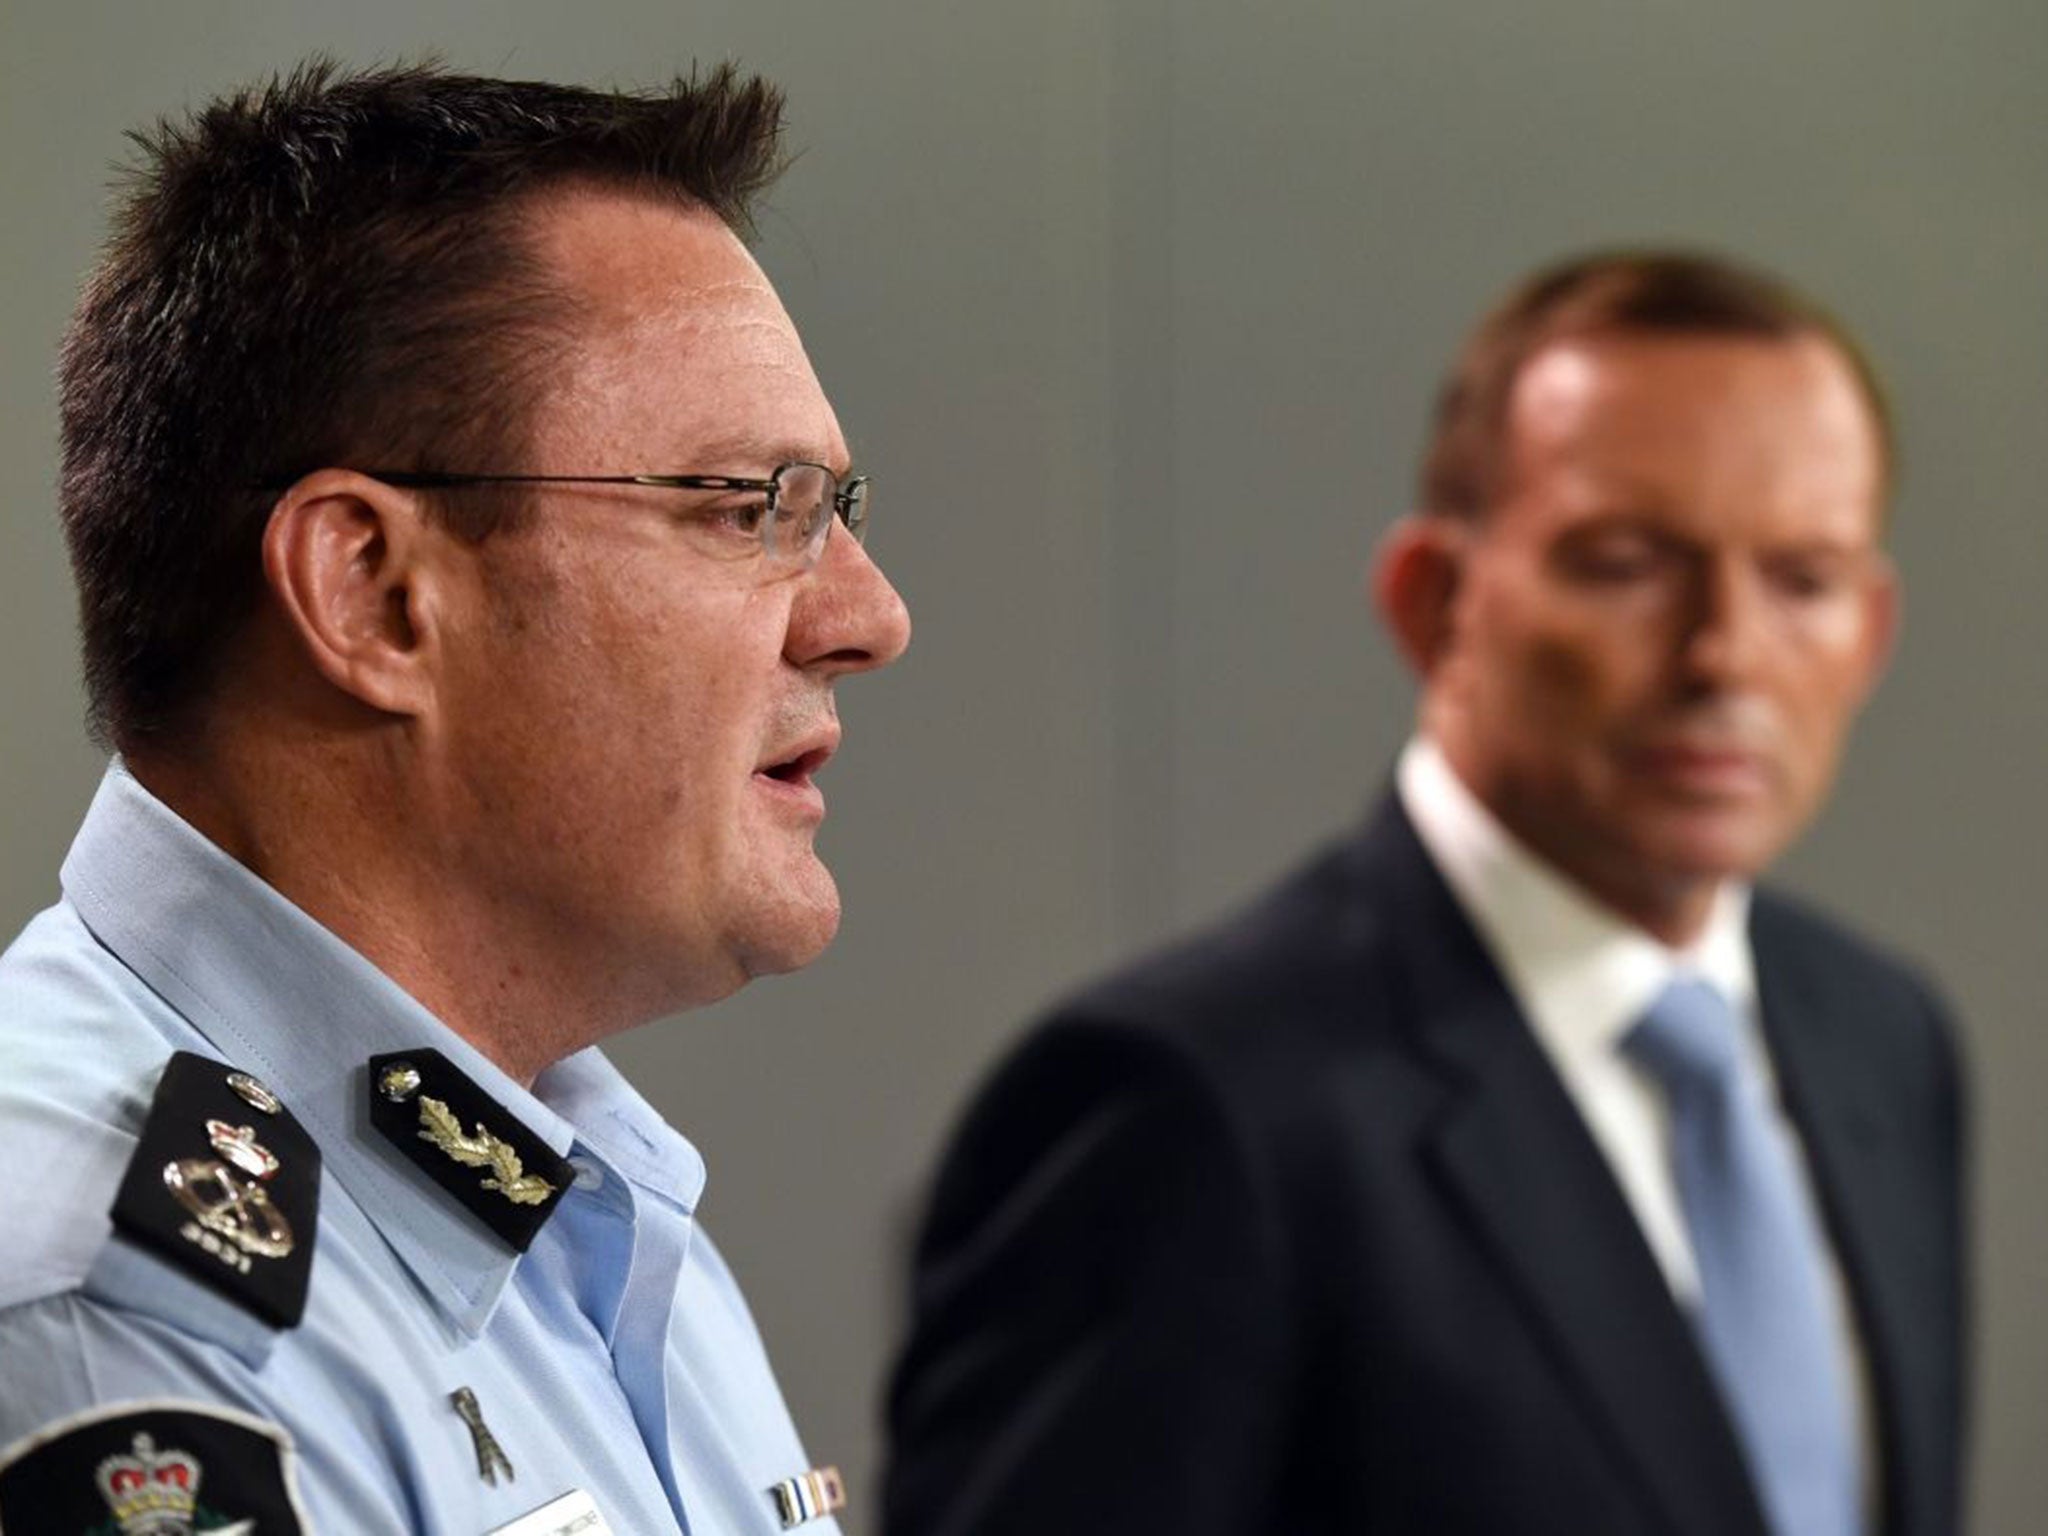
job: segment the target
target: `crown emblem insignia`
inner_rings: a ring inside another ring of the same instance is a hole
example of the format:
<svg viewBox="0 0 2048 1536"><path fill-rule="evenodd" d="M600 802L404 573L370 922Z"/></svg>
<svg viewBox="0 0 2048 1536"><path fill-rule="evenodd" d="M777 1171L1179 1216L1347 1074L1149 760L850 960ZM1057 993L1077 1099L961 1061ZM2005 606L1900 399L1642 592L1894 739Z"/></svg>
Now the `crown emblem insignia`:
<svg viewBox="0 0 2048 1536"><path fill-rule="evenodd" d="M208 1119L206 1127L212 1147L226 1160L254 1178L269 1180L279 1171L280 1163L277 1157L256 1141L253 1126L237 1126L215 1119Z"/></svg>
<svg viewBox="0 0 2048 1536"><path fill-rule="evenodd" d="M139 1434L134 1437L132 1453L109 1456L100 1462L95 1472L95 1482L123 1536L189 1536L196 1513L201 1467L196 1457L176 1449L158 1451L150 1434Z"/></svg>

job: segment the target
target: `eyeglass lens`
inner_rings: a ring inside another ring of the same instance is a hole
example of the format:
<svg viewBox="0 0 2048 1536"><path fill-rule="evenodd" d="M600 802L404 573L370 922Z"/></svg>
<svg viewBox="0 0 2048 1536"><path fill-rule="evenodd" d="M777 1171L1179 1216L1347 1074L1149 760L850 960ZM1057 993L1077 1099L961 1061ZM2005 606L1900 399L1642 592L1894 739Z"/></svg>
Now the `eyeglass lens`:
<svg viewBox="0 0 2048 1536"><path fill-rule="evenodd" d="M847 529L857 540L863 536L866 517L864 479L855 478L843 490L837 478L822 465L798 462L783 466L777 473L770 543L774 553L783 557L815 558L828 534L830 523L843 498Z"/></svg>

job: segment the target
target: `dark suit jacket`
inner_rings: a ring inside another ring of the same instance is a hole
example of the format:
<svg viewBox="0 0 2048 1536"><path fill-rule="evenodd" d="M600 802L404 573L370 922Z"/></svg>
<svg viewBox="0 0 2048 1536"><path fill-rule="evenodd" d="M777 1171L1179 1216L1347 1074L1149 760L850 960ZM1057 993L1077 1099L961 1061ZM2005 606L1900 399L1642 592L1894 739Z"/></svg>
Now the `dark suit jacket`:
<svg viewBox="0 0 2048 1536"><path fill-rule="evenodd" d="M890 1392L886 1536L1554 1533L1558 1536L1764 1536L1737 1441L1690 1332L1612 1174L1485 950L1396 805L1390 802L1361 837L1324 855L1232 923L1080 996L1034 1034L981 1095L944 1162L917 1252L911 1336ZM1959 1083L1948 1030L1928 990L1904 968L1791 904L1759 893L1751 922L1765 1030L1789 1107L1803 1135L1869 1356L1881 1465L1882 1530L1893 1536L1947 1536L1958 1528L1963 1307Z"/></svg>

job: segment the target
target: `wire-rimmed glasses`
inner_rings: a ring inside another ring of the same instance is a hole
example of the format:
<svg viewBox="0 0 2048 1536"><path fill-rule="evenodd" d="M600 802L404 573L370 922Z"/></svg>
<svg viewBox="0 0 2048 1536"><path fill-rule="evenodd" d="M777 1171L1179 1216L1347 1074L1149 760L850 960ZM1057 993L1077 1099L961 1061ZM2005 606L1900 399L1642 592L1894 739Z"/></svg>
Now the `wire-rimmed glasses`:
<svg viewBox="0 0 2048 1536"><path fill-rule="evenodd" d="M702 473L605 475L547 474L478 474L432 471L359 470L361 474L401 488L438 489L482 485L617 485L759 494L762 500L713 507L712 512L729 520L735 533L756 535L770 562L807 569L820 558L835 515L856 542L864 541L868 520L868 477L861 474L842 479L826 466L806 460L781 464L766 478Z"/></svg>

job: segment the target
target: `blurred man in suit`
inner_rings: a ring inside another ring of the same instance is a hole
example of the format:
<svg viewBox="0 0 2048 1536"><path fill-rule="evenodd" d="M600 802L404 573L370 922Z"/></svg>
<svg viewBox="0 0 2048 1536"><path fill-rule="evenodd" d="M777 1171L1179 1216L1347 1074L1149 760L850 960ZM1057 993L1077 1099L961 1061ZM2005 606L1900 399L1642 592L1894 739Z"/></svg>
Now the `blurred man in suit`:
<svg viewBox="0 0 2048 1536"><path fill-rule="evenodd" d="M983 1093L944 1161L916 1258L913 1330L890 1394L889 1536L1113 1533L1554 1533L1558 1536L1944 1536L1958 1524L1962 1358L1961 1106L1950 1030L1929 987L1898 961L1752 882L1821 808L1851 723L1882 671L1896 625L1896 581L1881 545L1893 450L1882 394L1854 342L1811 303L1755 271L1679 252L1579 259L1525 282L1471 336L1440 399L1416 512L1385 537L1371 581L1382 618L1421 682L1418 729L1369 823L1219 929L1085 992L1034 1033Z"/></svg>

